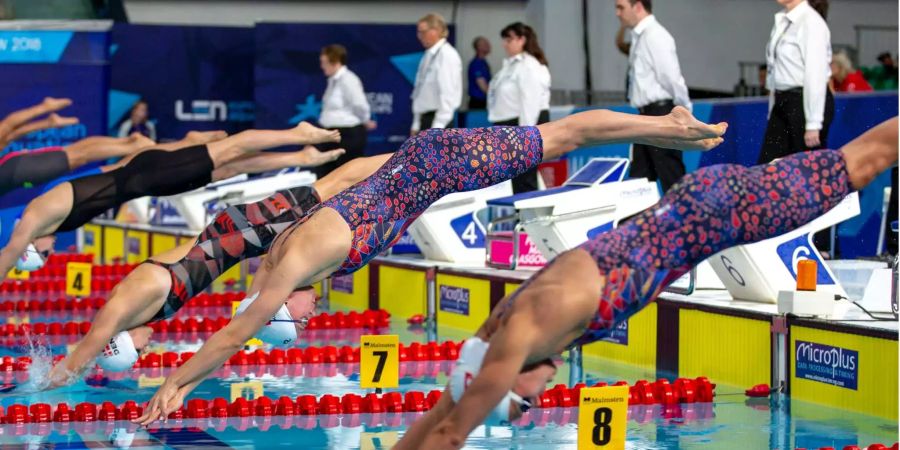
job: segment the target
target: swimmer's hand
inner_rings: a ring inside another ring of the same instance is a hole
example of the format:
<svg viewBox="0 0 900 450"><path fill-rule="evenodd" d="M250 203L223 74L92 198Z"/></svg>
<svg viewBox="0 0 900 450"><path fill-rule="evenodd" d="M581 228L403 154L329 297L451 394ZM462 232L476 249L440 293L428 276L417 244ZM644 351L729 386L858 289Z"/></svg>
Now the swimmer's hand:
<svg viewBox="0 0 900 450"><path fill-rule="evenodd" d="M67 367L67 358L61 360L54 365L45 379L41 381L37 387L41 390L48 390L70 385L80 378L81 373L69 370Z"/></svg>
<svg viewBox="0 0 900 450"><path fill-rule="evenodd" d="M147 405L142 416L131 421L145 427L157 420L161 420L165 422L170 414L176 411L183 406L186 395L193 390L194 384L189 384L179 387L168 378L158 389L156 393Z"/></svg>
<svg viewBox="0 0 900 450"><path fill-rule="evenodd" d="M640 143L666 148L688 151L693 150L708 151L725 141L722 137L727 130L728 124L724 122L712 125L699 121L684 107L677 106L665 118L670 124L673 132L667 136L642 139Z"/></svg>

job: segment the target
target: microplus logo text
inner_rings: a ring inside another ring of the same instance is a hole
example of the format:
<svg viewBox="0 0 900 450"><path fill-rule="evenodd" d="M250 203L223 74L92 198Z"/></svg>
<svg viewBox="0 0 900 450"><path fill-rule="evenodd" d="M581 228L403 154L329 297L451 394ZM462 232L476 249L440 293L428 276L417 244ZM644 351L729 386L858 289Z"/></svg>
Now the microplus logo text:
<svg viewBox="0 0 900 450"><path fill-rule="evenodd" d="M803 378L853 390L857 390L858 376L859 356L857 351L810 342L796 340L795 345L795 369L797 378Z"/></svg>

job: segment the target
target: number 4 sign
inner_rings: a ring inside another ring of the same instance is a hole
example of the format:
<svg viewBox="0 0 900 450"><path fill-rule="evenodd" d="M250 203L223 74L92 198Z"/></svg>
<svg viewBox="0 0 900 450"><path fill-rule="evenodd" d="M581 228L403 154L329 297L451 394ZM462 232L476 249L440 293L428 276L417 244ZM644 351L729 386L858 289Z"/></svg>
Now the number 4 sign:
<svg viewBox="0 0 900 450"><path fill-rule="evenodd" d="M578 449L625 449L626 429L629 390L629 386L610 386L608 387L586 388L581 389L579 402Z"/></svg>
<svg viewBox="0 0 900 450"><path fill-rule="evenodd" d="M76 297L88 297L91 293L91 282L92 264L81 262L67 262L66 279L66 295Z"/></svg>
<svg viewBox="0 0 900 450"><path fill-rule="evenodd" d="M399 337L395 335L362 335L361 339L360 354L360 384L362 388L393 388L399 386Z"/></svg>

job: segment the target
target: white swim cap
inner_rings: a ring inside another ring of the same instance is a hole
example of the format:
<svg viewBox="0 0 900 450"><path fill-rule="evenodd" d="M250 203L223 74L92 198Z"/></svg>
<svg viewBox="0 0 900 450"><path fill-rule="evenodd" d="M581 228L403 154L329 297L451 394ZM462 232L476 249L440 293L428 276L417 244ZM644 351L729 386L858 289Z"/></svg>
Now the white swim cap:
<svg viewBox="0 0 900 450"><path fill-rule="evenodd" d="M45 260L37 250L33 244L29 244L25 251L17 261L16 268L21 271L35 271L43 267L45 263Z"/></svg>
<svg viewBox="0 0 900 450"><path fill-rule="evenodd" d="M129 333L125 330L115 335L109 342L96 362L105 370L112 372L118 372L131 369L137 361L139 357L138 352Z"/></svg>
<svg viewBox="0 0 900 450"><path fill-rule="evenodd" d="M275 345L286 345L294 342L297 338L297 331L293 320L285 304L283 304L269 322L265 325L256 333L256 337L264 342ZM255 301L259 294L257 293L242 300L235 312L235 316L242 313Z"/></svg>
<svg viewBox="0 0 900 450"><path fill-rule="evenodd" d="M471 382L479 372L486 353L489 347L488 343L477 337L473 337L465 341L459 352L459 356L450 377L449 383L453 401L458 402ZM521 397L510 391L504 397L485 420L485 425L505 425L510 423L510 406L516 403L516 400L522 401Z"/></svg>

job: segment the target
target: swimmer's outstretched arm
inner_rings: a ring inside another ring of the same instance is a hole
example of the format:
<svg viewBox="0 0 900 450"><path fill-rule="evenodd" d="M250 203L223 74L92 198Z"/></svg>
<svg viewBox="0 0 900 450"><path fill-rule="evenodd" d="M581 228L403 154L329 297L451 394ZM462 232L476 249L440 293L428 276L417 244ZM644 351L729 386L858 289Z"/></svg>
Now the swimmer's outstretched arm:
<svg viewBox="0 0 900 450"><path fill-rule="evenodd" d="M151 330L144 326L152 320L155 314L164 304L171 281L169 273L164 269L152 264L140 264L115 286L108 300L93 319L91 328L85 336L64 359L55 365L49 378L50 388L68 384L87 369L114 336L121 331L131 330L133 334L132 339L137 349L143 347L134 334L140 326L148 329L140 333L148 339ZM192 247L192 243L185 243L153 257L154 260L166 263L174 263L184 257Z"/></svg>
<svg viewBox="0 0 900 450"><path fill-rule="evenodd" d="M169 413L181 407L185 397L207 376L243 347L245 342L252 337L271 319L297 286L304 286L320 280L335 270L347 255L350 244L349 227L345 233L337 232L331 226L320 226L320 213L329 211L336 216L334 211L326 208L311 217L284 240L277 250L277 264L270 270L265 284L261 286L257 299L241 314L232 319L228 325L211 336L192 358L169 376L148 404L143 416L133 421L145 426L156 420L167 417ZM267 259L266 264L270 264L272 259Z"/></svg>
<svg viewBox="0 0 900 450"><path fill-rule="evenodd" d="M190 360L168 376L148 404L143 415L132 422L146 426L159 419L165 419L169 414L182 406L185 398L199 383L234 354L242 349L245 342L269 321L296 286L293 275L275 269L265 288L261 290L258 298L245 312L233 318L228 325L210 337ZM283 261L301 265L304 263L288 255Z"/></svg>
<svg viewBox="0 0 900 450"><path fill-rule="evenodd" d="M58 185L32 200L26 207L14 228L8 243L0 252L0 275L5 276L23 254L30 243L41 237L50 236L66 218L72 206L71 184L67 182Z"/></svg>

